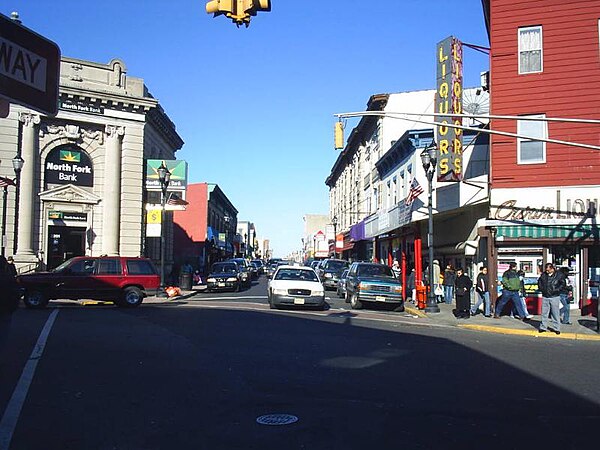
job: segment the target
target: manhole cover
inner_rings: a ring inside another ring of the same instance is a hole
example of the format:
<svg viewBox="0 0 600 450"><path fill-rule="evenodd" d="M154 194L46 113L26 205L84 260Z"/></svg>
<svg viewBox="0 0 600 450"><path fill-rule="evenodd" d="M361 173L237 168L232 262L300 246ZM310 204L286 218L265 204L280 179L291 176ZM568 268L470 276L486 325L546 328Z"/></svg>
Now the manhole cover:
<svg viewBox="0 0 600 450"><path fill-rule="evenodd" d="M294 423L298 421L298 417L293 415L285 414L270 414L261 416L256 419L257 423L264 425L286 425Z"/></svg>

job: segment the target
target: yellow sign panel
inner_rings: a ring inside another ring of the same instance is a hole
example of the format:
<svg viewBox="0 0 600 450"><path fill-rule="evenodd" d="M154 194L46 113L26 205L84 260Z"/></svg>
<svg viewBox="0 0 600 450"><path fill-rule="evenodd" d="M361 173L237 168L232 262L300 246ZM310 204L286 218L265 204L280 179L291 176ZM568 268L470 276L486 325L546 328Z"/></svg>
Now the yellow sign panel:
<svg viewBox="0 0 600 450"><path fill-rule="evenodd" d="M160 224L161 222L161 210L151 210L147 211L147 224Z"/></svg>

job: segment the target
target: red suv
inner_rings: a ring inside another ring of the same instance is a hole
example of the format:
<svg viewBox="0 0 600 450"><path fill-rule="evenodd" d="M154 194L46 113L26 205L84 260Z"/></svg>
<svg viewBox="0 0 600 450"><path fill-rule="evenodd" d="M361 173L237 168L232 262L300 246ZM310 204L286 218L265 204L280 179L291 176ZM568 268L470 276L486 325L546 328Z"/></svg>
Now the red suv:
<svg viewBox="0 0 600 450"><path fill-rule="evenodd" d="M160 278L151 260L137 257L90 257L80 256L68 260L50 272L38 272L19 276L17 280L24 292L23 302L27 308L44 308L50 299L77 299L109 300L121 307L135 307L140 305L147 294L155 295L160 283Z"/></svg>

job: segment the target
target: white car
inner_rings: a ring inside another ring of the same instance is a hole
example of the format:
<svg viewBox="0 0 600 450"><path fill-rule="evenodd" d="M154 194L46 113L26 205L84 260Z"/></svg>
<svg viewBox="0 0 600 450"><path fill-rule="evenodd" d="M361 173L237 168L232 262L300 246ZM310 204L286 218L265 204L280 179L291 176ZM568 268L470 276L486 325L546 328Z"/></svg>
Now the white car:
<svg viewBox="0 0 600 450"><path fill-rule="evenodd" d="M311 267L301 266L282 265L278 267L268 285L268 294L269 304L272 309L282 306L297 306L312 307L322 309L326 308L324 289L320 279L316 273Z"/></svg>

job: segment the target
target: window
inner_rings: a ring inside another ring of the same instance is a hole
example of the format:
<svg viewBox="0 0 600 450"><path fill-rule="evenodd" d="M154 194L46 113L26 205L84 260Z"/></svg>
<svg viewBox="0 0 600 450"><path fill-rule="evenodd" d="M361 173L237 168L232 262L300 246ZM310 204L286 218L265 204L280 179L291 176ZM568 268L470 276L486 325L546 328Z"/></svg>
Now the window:
<svg viewBox="0 0 600 450"><path fill-rule="evenodd" d="M518 33L519 63L519 74L542 72L543 68L542 39L542 27L540 26L533 27L519 28Z"/></svg>
<svg viewBox="0 0 600 450"><path fill-rule="evenodd" d="M546 143L542 141L518 138L517 143L517 164L528 164L545 163L546 157ZM517 120L517 134L523 136L546 139L547 137L547 121ZM532 115L526 117L537 118L545 118L545 115Z"/></svg>
<svg viewBox="0 0 600 450"><path fill-rule="evenodd" d="M156 273L153 265L149 261L145 260L127 260L127 270L130 275L155 275Z"/></svg>
<svg viewBox="0 0 600 450"><path fill-rule="evenodd" d="M393 192L392 205L394 206L399 202L397 201L398 195L398 187L397 176L394 176L392 180L393 184Z"/></svg>
<svg viewBox="0 0 600 450"><path fill-rule="evenodd" d="M97 273L100 275L121 275L121 267L119 259L102 259L98 261L98 269Z"/></svg>
<svg viewBox="0 0 600 450"><path fill-rule="evenodd" d="M75 275L88 275L93 273L94 269L95 260L91 259L83 259L77 261L70 266L68 270L70 274Z"/></svg>

